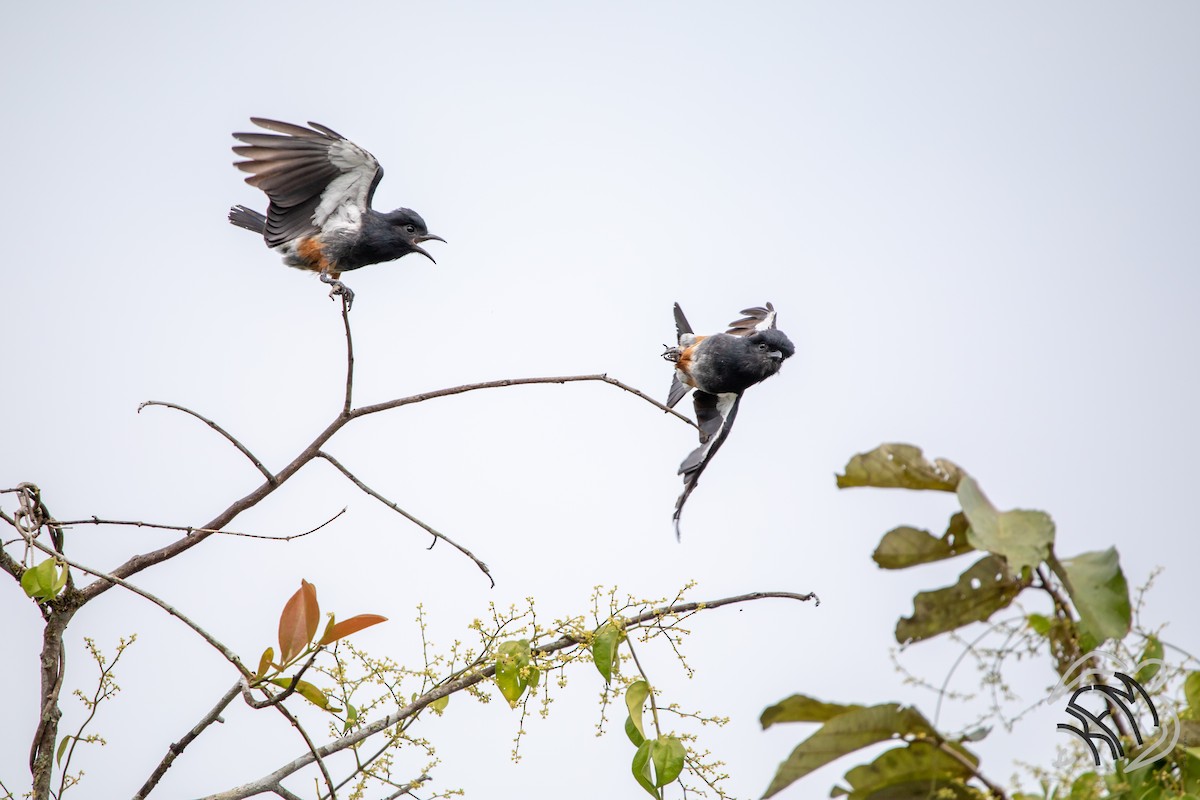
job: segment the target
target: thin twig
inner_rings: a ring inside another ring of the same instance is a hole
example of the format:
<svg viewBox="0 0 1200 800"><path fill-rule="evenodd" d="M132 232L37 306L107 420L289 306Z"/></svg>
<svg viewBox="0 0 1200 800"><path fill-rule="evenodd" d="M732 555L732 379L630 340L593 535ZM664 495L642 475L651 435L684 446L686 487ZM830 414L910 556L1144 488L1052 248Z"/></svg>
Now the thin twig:
<svg viewBox="0 0 1200 800"><path fill-rule="evenodd" d="M414 789L418 788L425 782L431 780L430 775L424 774L399 788L396 792L382 799L385 800L395 800L405 794L410 794Z"/></svg>
<svg viewBox="0 0 1200 800"><path fill-rule="evenodd" d="M204 800L240 800L268 791L282 780L313 763L316 754L325 757L353 746L419 713L432 702L475 685L493 676L496 667L492 664L445 682L384 717L369 723L316 749L316 753L304 754L262 778L226 791L207 796ZM613 621L626 629L657 621L662 617L768 598L777 598L820 602L815 593L802 594L790 592L756 592L709 601L680 603L660 607ZM546 655L585 643L588 639L587 635L565 634L552 642L532 648L532 654Z"/></svg>
<svg viewBox="0 0 1200 800"><path fill-rule="evenodd" d="M592 375L509 379L453 387L354 409L349 415L339 415L298 455L280 471L253 491L233 503L199 530L220 530L244 511L255 506L314 458L326 442L352 419L383 411L432 399L483 389L532 384L558 384L587 381L601 382L620 388L641 398L658 408L669 412L695 428L695 423L637 390L603 374ZM182 538L159 549L134 556L112 570L110 574L119 578L126 578L143 570L174 557L196 545L212 534L208 533L198 533ZM95 581L79 591L80 604L88 602L109 589L112 584L105 581Z"/></svg>
<svg viewBox="0 0 1200 800"><path fill-rule="evenodd" d="M430 545L430 550L438 539L445 541L450 545L471 559L488 578L491 583L491 588L495 588L495 582L487 565L469 550L404 510L397 505L366 485L331 455L323 451L318 451L317 456L329 462L361 490L384 504L410 521L423 529L434 537L434 543Z"/></svg>
<svg viewBox="0 0 1200 800"><path fill-rule="evenodd" d="M54 520L50 521L54 525L65 527L90 524L95 525L106 525L142 527L185 532L188 536L200 533L209 534L216 534L277 541L288 541L310 535L324 528L347 512L347 508L343 507L340 511L321 524L305 532L283 536L275 536L225 530L134 521L101 519L95 516L88 519L63 521Z"/></svg>
<svg viewBox="0 0 1200 800"><path fill-rule="evenodd" d="M647 685L649 699L651 704L652 716L656 734L658 738L662 737L658 712L657 705L654 695L654 688L640 662L633 646L632 638L627 636L626 642L638 671Z"/></svg>
<svg viewBox="0 0 1200 800"><path fill-rule="evenodd" d="M269 699L262 701L255 700L251 693L251 688L247 680L243 679L241 682L243 698L247 704L256 709L267 708L278 704L292 695L299 686L301 677L312 665L324 647L316 647L309 658L296 674L291 677L289 684L280 695L272 695L261 685L254 687L265 693Z"/></svg>
<svg viewBox="0 0 1200 800"><path fill-rule="evenodd" d="M92 568L75 561L37 540L31 538L27 540L36 548L75 568L92 575L103 581L120 586L150 601L191 628L211 646L219 652L242 674L247 676L253 675L231 650L181 612L154 595L116 576Z"/></svg>
<svg viewBox="0 0 1200 800"><path fill-rule="evenodd" d="M993 783L978 770L978 766L965 756L954 748L946 741L939 738L937 745L940 750L953 758L970 771L972 775L982 783L997 800L1007 800L1007 795L1000 787Z"/></svg>
<svg viewBox="0 0 1200 800"><path fill-rule="evenodd" d="M330 800L337 800L333 781L321 754L309 735L293 714L283 704L274 706L294 727L303 739L320 770L328 788ZM276 786L282 788L281 784L277 783Z"/></svg>
<svg viewBox="0 0 1200 800"><path fill-rule="evenodd" d="M354 364L353 344L348 313L350 308L349 303L343 295L341 312L344 325L347 349L347 370L345 396L342 414L348 416L352 407L352 395Z"/></svg>
<svg viewBox="0 0 1200 800"><path fill-rule="evenodd" d="M61 750L57 758L60 763L61 773L58 795L60 799L68 787L69 769L76 747L83 740L83 734L98 712L100 704L114 696L109 680L126 647L136 639L136 634L132 640L122 639L111 662L105 665L98 655L98 651L93 648L91 652L101 666L100 678L95 692L90 703L77 691L78 697L83 701L90 712L80 725L75 734L67 737L70 741L63 760Z"/></svg>
<svg viewBox="0 0 1200 800"><path fill-rule="evenodd" d="M144 800L156 786L179 755L200 735L212 724L221 720L221 714L237 695L243 680L239 679L222 697L210 711L177 742L170 745L166 754L147 780L131 800Z"/></svg>
<svg viewBox="0 0 1200 800"><path fill-rule="evenodd" d="M484 389L533 384L559 384L590 381L602 382L617 387L638 397L694 427L699 427L692 420L671 408L636 389L606 374L592 374L587 375L506 379L477 383L442 389L354 409L351 413L351 417L358 417L436 398L448 396Z"/></svg>
<svg viewBox="0 0 1200 800"><path fill-rule="evenodd" d="M215 422L186 407L169 402L152 400L141 403L138 408L137 413L141 412L146 406L160 406L177 410L190 415L202 421L219 433L244 454L265 477L269 481L273 481L274 477L270 470L237 439Z"/></svg>

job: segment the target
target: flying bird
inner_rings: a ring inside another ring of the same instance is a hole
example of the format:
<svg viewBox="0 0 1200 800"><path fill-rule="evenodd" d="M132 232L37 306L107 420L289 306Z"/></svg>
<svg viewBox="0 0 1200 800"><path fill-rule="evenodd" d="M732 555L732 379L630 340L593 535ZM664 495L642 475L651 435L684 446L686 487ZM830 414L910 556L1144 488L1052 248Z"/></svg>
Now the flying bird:
<svg viewBox="0 0 1200 800"><path fill-rule="evenodd" d="M683 475L684 488L676 503L673 517L677 540L680 536L679 521L684 504L697 484L700 475L727 437L736 416L742 395L748 388L765 380L780 371L783 361L794 354L795 347L785 334L776 328L777 314L769 301L765 306L742 310L744 317L731 323L727 332L707 336L695 335L678 303L673 307L679 345L667 349L662 356L676 365L666 406L673 408L692 388L700 445L680 465L679 474Z"/></svg>
<svg viewBox="0 0 1200 800"><path fill-rule="evenodd" d="M317 272L322 281L332 286L330 296L343 295L349 308L355 294L338 279L343 272L417 253L435 261L419 244L429 240L446 241L430 233L424 220L414 210L402 208L382 213L371 208L372 197L384 171L373 155L326 126L310 121L307 127L252 116L252 123L274 133L234 132L233 137L242 143L231 149L246 160L235 162L235 167L252 174L244 180L265 192L269 200L266 216L241 204L230 208L229 222L263 236L267 246L279 253L287 266Z"/></svg>

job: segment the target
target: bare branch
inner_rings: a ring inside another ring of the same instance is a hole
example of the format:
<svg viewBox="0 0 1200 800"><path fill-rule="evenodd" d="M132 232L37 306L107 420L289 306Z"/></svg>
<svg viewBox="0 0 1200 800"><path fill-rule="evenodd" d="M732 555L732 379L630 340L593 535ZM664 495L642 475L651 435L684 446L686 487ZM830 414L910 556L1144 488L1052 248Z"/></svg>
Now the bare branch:
<svg viewBox="0 0 1200 800"><path fill-rule="evenodd" d="M291 677L289 685L278 695L272 695L262 685L255 687L267 695L268 699L264 701L255 700L251 692L251 687L246 679L241 680L241 689L244 700L251 707L257 709L267 708L278 704L292 695L296 690L304 673L312 666L323 647L316 647L306 662L295 675Z"/></svg>
<svg viewBox="0 0 1200 800"><path fill-rule="evenodd" d="M315 749L315 753L304 754L262 778L232 789L205 797L203 800L240 800L270 791L284 779L312 763L317 755L325 757L355 745L417 714L434 701L473 686L495 675L495 666L490 665L458 676L437 686L390 714L367 724L355 731ZM656 608L618 620L617 624L627 629L655 622L664 616L673 615L767 598L777 598L820 602L815 593L801 594L789 592L755 592L711 601L679 603ZM585 643L587 637L567 634L552 642L532 648L533 654L546 655Z"/></svg>
<svg viewBox="0 0 1200 800"><path fill-rule="evenodd" d="M352 396L354 365L354 359L352 337L348 313L350 308L349 303L343 295L341 312L344 325L347 349L347 370L345 394L342 415L347 417L350 413L352 406Z"/></svg>
<svg viewBox="0 0 1200 800"><path fill-rule="evenodd" d="M238 694L243 680L239 679L222 697L212 709L186 734L177 742L170 745L167 753L151 775L131 800L144 800L156 786L179 755L214 722L222 721L220 715Z"/></svg>
<svg viewBox="0 0 1200 800"><path fill-rule="evenodd" d="M251 453L240 441L215 422L186 407L163 401L145 401L138 406L138 413L148 406L160 406L177 410L190 415L200 420L219 433L230 442L251 461L254 465L266 478L269 482L274 481L274 477L258 458Z"/></svg>
<svg viewBox="0 0 1200 800"><path fill-rule="evenodd" d="M141 527L185 532L188 536L200 533L213 534L279 541L288 541L310 535L322 529L347 512L347 508L344 507L323 523L305 532L283 536L275 536L234 531L212 529L135 521L101 519L95 516L88 519L63 521L51 520L53 524L62 527L67 527L87 524Z"/></svg>
<svg viewBox="0 0 1200 800"><path fill-rule="evenodd" d="M339 470L346 477L365 493L373 497L432 535L434 539L429 548L430 550L439 538L444 541L471 559L488 578L491 583L491 588L495 588L495 582L487 565L469 550L407 512L394 503L367 486L336 459L324 451L318 451L317 456L327 461Z"/></svg>
<svg viewBox="0 0 1200 800"><path fill-rule="evenodd" d="M327 786L331 800L336 800L336 791L333 781L321 754L309 735L292 713L283 705L274 706L294 727L303 739L322 774ZM276 789L283 789L282 784L276 783Z"/></svg>
<svg viewBox="0 0 1200 800"><path fill-rule="evenodd" d="M532 384L557 384L588 381L603 382L633 394L695 427L694 422L639 391L605 374L591 375L509 379L464 385L411 396L355 409L347 415L339 415L297 456L278 473L251 492L233 503L208 523L197 530L221 530L242 512L256 505L318 455L321 447L352 419L383 411L432 399L483 389ZM112 577L125 578L175 556L200 543L212 533L198 532L156 550L134 556L111 571ZM112 584L105 581L96 581L80 590L80 603L85 603L107 590Z"/></svg>
<svg viewBox="0 0 1200 800"><path fill-rule="evenodd" d="M238 657L227 647L181 612L154 595L118 577L100 571L77 562L37 540L31 538L27 540L36 548L75 568L92 575L103 581L120 586L150 601L181 621L193 630L211 646L219 652L243 675L249 676L253 674L243 665Z"/></svg>
<svg viewBox="0 0 1200 800"><path fill-rule="evenodd" d="M355 409L351 413L351 417L358 417L432 399L484 389L534 384L561 384L573 382L596 381L615 386L640 398L692 426L697 427L693 421L671 408L638 390L604 374L587 375L505 379L458 386L397 399Z"/></svg>

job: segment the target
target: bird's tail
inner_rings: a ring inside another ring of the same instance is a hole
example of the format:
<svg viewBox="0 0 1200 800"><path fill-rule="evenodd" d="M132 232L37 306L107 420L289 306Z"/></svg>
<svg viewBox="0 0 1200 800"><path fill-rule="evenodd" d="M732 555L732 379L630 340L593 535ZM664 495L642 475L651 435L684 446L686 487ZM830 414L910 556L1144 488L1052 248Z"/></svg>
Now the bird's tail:
<svg viewBox="0 0 1200 800"><path fill-rule="evenodd" d="M261 235L264 233L266 225L266 216L245 206L238 205L231 208L228 215L229 222L234 225L251 231Z"/></svg>

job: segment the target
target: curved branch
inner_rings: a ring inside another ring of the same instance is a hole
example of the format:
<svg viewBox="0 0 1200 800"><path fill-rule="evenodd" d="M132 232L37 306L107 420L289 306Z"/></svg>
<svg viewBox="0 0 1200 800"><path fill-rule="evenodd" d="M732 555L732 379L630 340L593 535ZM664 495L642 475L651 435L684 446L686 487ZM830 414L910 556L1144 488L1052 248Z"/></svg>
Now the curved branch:
<svg viewBox="0 0 1200 800"><path fill-rule="evenodd" d="M367 486L336 459L324 451L318 451L317 456L327 461L335 467L362 491L378 500L410 521L423 529L434 537L434 543L430 545L430 550L439 538L450 545L471 559L488 578L491 583L491 588L495 588L495 582L487 565L469 550L407 512L394 503Z"/></svg>
<svg viewBox="0 0 1200 800"><path fill-rule="evenodd" d="M432 689L388 715L365 725L361 728L317 748L314 753L304 754L262 778L224 792L207 796L202 800L241 800L271 790L284 779L312 763L317 755L325 757L355 745L420 712L432 702L475 685L495 675L495 666L491 665L459 676ZM664 616L684 613L767 598L777 598L820 602L815 593L802 594L790 592L755 592L711 601L679 603L663 606L617 620L617 624L627 629L656 621ZM585 635L565 634L552 642L531 648L534 654L545 655L586 643L588 639Z"/></svg>
<svg viewBox="0 0 1200 800"><path fill-rule="evenodd" d="M185 615L156 596L120 578L84 565L72 559L34 539L27 540L35 547L72 567L97 577L101 581L120 586L150 601L188 626L223 656L243 675L249 677L253 675L241 662L237 655Z"/></svg>
<svg viewBox="0 0 1200 800"><path fill-rule="evenodd" d="M201 533L243 537L276 541L288 541L310 535L324 528L348 511L345 507L323 523L305 532L283 536L275 536L234 531L192 527L134 521L101 519L95 516L88 519L63 521L53 520L48 521L57 526L66 527L86 524L143 527L184 532L189 536Z"/></svg>
<svg viewBox="0 0 1200 800"><path fill-rule="evenodd" d="M508 379L459 386L406 397L355 409L347 415L339 415L298 455L281 470L253 491L236 501L197 531L221 530L242 512L255 506L318 455L321 447L352 419L383 411L432 399L483 389L532 384L557 384L591 381L611 385L633 394L695 427L692 421L641 392L606 374ZM198 532L156 550L134 556L111 571L110 576L125 578L174 557L198 544L212 534L207 532ZM80 604L88 602L111 587L112 583L105 581L95 581L79 591ZM180 409L193 414L190 410L164 403L154 403Z"/></svg>
<svg viewBox="0 0 1200 800"><path fill-rule="evenodd" d="M640 391L614 378L609 377L606 373L586 375L505 379L458 386L410 396L354 409L349 415L354 418L432 399L484 389L534 384L559 384L590 381L601 382L617 387L638 397L694 427L698 427L691 419Z"/></svg>
<svg viewBox="0 0 1200 800"><path fill-rule="evenodd" d="M244 454L265 477L269 481L273 481L274 477L258 458L251 453L243 444L215 422L188 408L168 402L150 400L140 404L137 411L139 414L147 406L159 406L174 409L190 415L200 420L219 433Z"/></svg>

